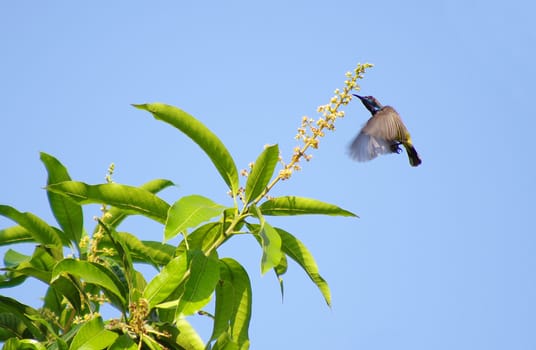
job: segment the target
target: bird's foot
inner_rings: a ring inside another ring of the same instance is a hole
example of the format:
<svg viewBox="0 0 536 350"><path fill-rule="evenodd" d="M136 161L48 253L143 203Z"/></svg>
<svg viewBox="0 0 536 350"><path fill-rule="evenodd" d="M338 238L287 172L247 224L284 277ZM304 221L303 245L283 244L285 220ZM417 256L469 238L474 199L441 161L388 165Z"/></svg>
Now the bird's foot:
<svg viewBox="0 0 536 350"><path fill-rule="evenodd" d="M390 148L393 153L395 153L399 154L402 150L400 147L400 143L394 143L390 145Z"/></svg>

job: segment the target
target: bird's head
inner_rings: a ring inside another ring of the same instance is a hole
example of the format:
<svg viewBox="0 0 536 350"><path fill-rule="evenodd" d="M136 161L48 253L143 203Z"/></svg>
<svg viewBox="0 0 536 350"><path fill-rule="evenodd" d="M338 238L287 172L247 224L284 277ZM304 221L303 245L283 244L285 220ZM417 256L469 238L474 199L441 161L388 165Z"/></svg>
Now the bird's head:
<svg viewBox="0 0 536 350"><path fill-rule="evenodd" d="M358 97L365 106L371 113L371 114L375 114L377 112L382 108L382 106L377 99L372 96L361 96L354 94L354 96Z"/></svg>

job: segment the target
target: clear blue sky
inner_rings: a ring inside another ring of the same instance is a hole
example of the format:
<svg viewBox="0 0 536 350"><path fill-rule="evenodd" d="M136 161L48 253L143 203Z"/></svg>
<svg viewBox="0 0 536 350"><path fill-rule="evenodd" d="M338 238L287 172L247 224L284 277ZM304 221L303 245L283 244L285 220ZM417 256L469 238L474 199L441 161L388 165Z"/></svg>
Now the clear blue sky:
<svg viewBox="0 0 536 350"><path fill-rule="evenodd" d="M278 143L287 160L293 150L295 133L302 115L315 116L316 106L326 103L358 61L376 64L361 82L362 92L396 107L406 123L424 163L419 168L410 168L405 154L385 156L368 163L357 163L348 158L346 148L369 114L356 100L346 110L347 116L323 140L314 157L297 176L275 188L274 195L290 194L318 198L358 213L362 218L302 217L278 219L273 222L298 236L316 256L321 272L332 288L333 309L326 307L319 292L295 264L286 275L286 296L282 304L276 279L270 274L260 277L260 252L251 238L239 237L220 253L241 260L250 272L254 291L254 315L251 325L252 349L461 349L536 349L536 230L533 222L536 196L534 85L536 78L536 5L530 1L456 1L239 1L187 2L95 1L88 3L57 1L3 1L0 5L0 99L1 105L0 202L34 213L53 223L43 189L47 177L37 152L44 151L57 157L67 166L73 178L90 183L102 183L108 164L116 163L115 182L137 185L154 178L169 178L179 186L164 193L169 202L196 192L229 205L224 183L203 153L181 134L129 104L161 101L175 105L193 114L219 135L242 168L248 166L267 143ZM122 228L148 239L160 240L164 229L142 219L128 221ZM35 281L8 293L38 307L41 284ZM86 210L89 231L92 216L99 214L97 205ZM202 321L198 323L206 338L208 326ZM12 223L1 217L0 228Z"/></svg>

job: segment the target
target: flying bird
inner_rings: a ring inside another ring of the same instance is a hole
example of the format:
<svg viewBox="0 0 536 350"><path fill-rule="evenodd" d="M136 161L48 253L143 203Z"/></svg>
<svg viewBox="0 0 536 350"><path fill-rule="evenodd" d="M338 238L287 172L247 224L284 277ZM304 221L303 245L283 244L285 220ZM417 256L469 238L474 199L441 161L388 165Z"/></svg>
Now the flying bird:
<svg viewBox="0 0 536 350"><path fill-rule="evenodd" d="M397 111L392 106L382 106L378 100L372 96L361 96L353 94L358 97L364 105L370 112L372 116L363 127L355 138L350 146L350 156L358 161L368 161L374 159L379 155L391 153L401 153L400 145L404 146L408 156L410 165L414 167L420 165L422 161L414 147L409 133Z"/></svg>

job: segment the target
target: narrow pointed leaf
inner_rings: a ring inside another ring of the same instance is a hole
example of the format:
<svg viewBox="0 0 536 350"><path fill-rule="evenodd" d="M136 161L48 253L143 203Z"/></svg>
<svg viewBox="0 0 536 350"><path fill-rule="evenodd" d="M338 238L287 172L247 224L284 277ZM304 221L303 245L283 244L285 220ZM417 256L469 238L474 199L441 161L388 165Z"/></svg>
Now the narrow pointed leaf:
<svg viewBox="0 0 536 350"><path fill-rule="evenodd" d="M180 199L170 207L167 217L164 234L165 240L169 240L181 232L185 232L186 229L193 228L206 221L221 214L225 208L224 206L220 205L205 197L198 195L190 195Z"/></svg>
<svg viewBox="0 0 536 350"><path fill-rule="evenodd" d="M144 336L142 339L143 344L145 344L147 349L152 350L166 350L155 340L152 337L148 336Z"/></svg>
<svg viewBox="0 0 536 350"><path fill-rule="evenodd" d="M26 329L24 323L13 314L2 312L0 315L0 341L4 340L11 337L24 338L24 332Z"/></svg>
<svg viewBox="0 0 536 350"><path fill-rule="evenodd" d="M109 348L109 350L138 350L138 346L137 345L128 334L124 334L120 336L119 336Z"/></svg>
<svg viewBox="0 0 536 350"><path fill-rule="evenodd" d="M7 340L2 348L2 350L46 350L46 347L41 343L35 340L31 339L20 339L12 338Z"/></svg>
<svg viewBox="0 0 536 350"><path fill-rule="evenodd" d="M227 185L228 185L234 195L238 190L238 172L234 161L229 152L219 138L197 119L179 108L161 103L153 103L147 104L134 105L134 107L148 111L157 119L165 122L177 128L189 137L202 148L211 160Z"/></svg>
<svg viewBox="0 0 536 350"><path fill-rule="evenodd" d="M42 315L27 315L29 319L31 319L37 325L41 326L41 328L46 328L48 332L47 336L53 337L57 340L61 338L60 337L57 333L59 332L59 328L57 326L56 322L52 321L51 320L46 318ZM43 346L42 350L46 350L47 349Z"/></svg>
<svg viewBox="0 0 536 350"><path fill-rule="evenodd" d="M34 277L46 283L50 281L51 276L51 272L54 266L57 262L59 258L58 254L59 252L41 245L36 247L32 256L29 261L21 262L15 269L16 273L24 274L25 275Z"/></svg>
<svg viewBox="0 0 536 350"><path fill-rule="evenodd" d="M130 214L117 207L112 207L108 212L105 218L102 220L111 227L115 228ZM148 182L138 187L141 189L146 190L154 194L155 194L166 188L175 185L172 181L164 179L156 179Z"/></svg>
<svg viewBox="0 0 536 350"><path fill-rule="evenodd" d="M56 291L51 285L47 289L44 299L43 308L52 311L55 315L60 315L65 308L66 303L62 303L63 296Z"/></svg>
<svg viewBox="0 0 536 350"><path fill-rule="evenodd" d="M283 197L278 197L267 200L258 207L264 215L281 216L313 214L319 214L337 216L343 216L356 217L358 216L349 211L343 209L337 206L314 199L291 196L287 196Z"/></svg>
<svg viewBox="0 0 536 350"><path fill-rule="evenodd" d="M132 277L126 273L125 269L113 258L104 256L101 257L106 268L106 273L108 273L113 280L117 282L124 299L118 297L112 292L106 289L103 290L104 295L111 301L108 302L124 313L128 312L128 300L137 300L141 294L141 292L135 284L137 280L135 271ZM142 287L146 287L144 283ZM124 302L125 299L127 302Z"/></svg>
<svg viewBox="0 0 536 350"><path fill-rule="evenodd" d="M110 227L99 220L99 224L103 229L107 237L109 238L116 253L121 262L121 266L114 265L110 264L111 268L115 266L117 271L115 271L115 275L123 274L125 277L128 290L138 290L136 283L136 279L134 278L135 272L133 265L132 258L128 247L116 230Z"/></svg>
<svg viewBox="0 0 536 350"><path fill-rule="evenodd" d="M130 214L138 214L146 216L164 224L166 218L169 204L149 191L136 187L112 183L96 185L89 185L81 182L71 181L64 182L47 186L47 190L63 195L80 204L88 204L92 203L107 204L121 209Z"/></svg>
<svg viewBox="0 0 536 350"><path fill-rule="evenodd" d="M31 213L25 212L20 212L15 208L5 205L0 205L0 215L4 216L14 221L28 231L35 241L47 245L62 246L62 241L56 230L50 226L43 220Z"/></svg>
<svg viewBox="0 0 536 350"><path fill-rule="evenodd" d="M251 309L252 297L251 284L247 272L236 260L229 258L224 258L220 260L222 269L228 270L221 275L225 278L222 283L227 283L231 285L233 290L232 295L233 310L230 319L230 332L232 340L238 344L240 349L247 349L249 346L249 325L251 318Z"/></svg>
<svg viewBox="0 0 536 350"><path fill-rule="evenodd" d="M23 323L27 329L32 335L33 338L40 340L44 339L45 337L35 323L28 316L40 316L39 312L31 307L23 304L14 299L0 295L0 314L6 313L15 316L17 320Z"/></svg>
<svg viewBox="0 0 536 350"><path fill-rule="evenodd" d="M138 263L150 264L156 267L165 265L173 258L176 248L174 246L156 241L142 241L132 234L125 232L117 232L118 236L125 246L125 247L130 253L131 258L133 262ZM114 244L108 236L105 236L99 243L99 247L104 248L113 248ZM113 255L120 257L117 251Z"/></svg>
<svg viewBox="0 0 536 350"><path fill-rule="evenodd" d="M162 325L159 330L162 332L166 332L169 336L164 338L160 338L161 343L171 349L198 350L207 350L202 339L186 318L180 318L176 321L176 325L168 323Z"/></svg>
<svg viewBox="0 0 536 350"><path fill-rule="evenodd" d="M140 240L135 236L126 232L117 232L120 239L129 251L134 262L138 262L156 265L166 265L173 257L176 247L156 241L144 241ZM112 247L113 245L109 239L104 239L99 243L104 247Z"/></svg>
<svg viewBox="0 0 536 350"><path fill-rule="evenodd" d="M199 350L204 349L204 343L199 335L196 331L186 319L180 318L177 322L177 326L179 333L176 339L176 343L185 349L190 350Z"/></svg>
<svg viewBox="0 0 536 350"><path fill-rule="evenodd" d="M200 226L186 236L186 240L182 240L177 250L177 254L184 253L189 250L197 250L206 251L213 245L215 241L223 235L223 224L220 222L211 222Z"/></svg>
<svg viewBox="0 0 536 350"><path fill-rule="evenodd" d="M226 266L223 263L220 269L220 280L216 287L215 294L215 299L214 322L212 334L209 342L218 339L222 333L227 332L230 326L230 320L233 315L235 306L234 293L232 282L232 277Z"/></svg>
<svg viewBox="0 0 536 350"><path fill-rule="evenodd" d="M171 180L165 179L153 179L139 186L140 188L148 191L152 193L157 193L167 188L175 185Z"/></svg>
<svg viewBox="0 0 536 350"><path fill-rule="evenodd" d="M331 307L331 295L329 287L327 283L319 273L318 267L311 253L300 240L288 232L278 228L275 228L282 240L282 251L302 267L309 277L318 288L322 294L327 304Z"/></svg>
<svg viewBox="0 0 536 350"><path fill-rule="evenodd" d="M14 275L13 273L9 272L10 273L1 274L0 277L0 289L7 288L11 288L15 286L17 286L23 283L30 276L24 275Z"/></svg>
<svg viewBox="0 0 536 350"><path fill-rule="evenodd" d="M31 260L31 256L25 255L11 249L8 249L4 255L4 263L5 267L15 267L21 264L21 263L28 262Z"/></svg>
<svg viewBox="0 0 536 350"><path fill-rule="evenodd" d="M189 277L187 281L176 312L176 318L192 315L206 305L210 300L220 276L220 267L216 252L207 257L202 251L191 251L191 260L189 268Z"/></svg>
<svg viewBox="0 0 536 350"><path fill-rule="evenodd" d="M248 177L245 192L245 202L248 204L259 196L268 184L273 175L275 167L278 161L279 155L279 150L278 145L273 145L266 148L259 156L255 162L252 170Z"/></svg>
<svg viewBox="0 0 536 350"><path fill-rule="evenodd" d="M10 245L16 243L21 243L30 242L34 241L32 235L23 227L19 225L14 226L10 227L0 230L0 246L6 245Z"/></svg>
<svg viewBox="0 0 536 350"><path fill-rule="evenodd" d="M137 254L145 254L146 251L148 255L153 260L155 264L160 265L166 265L174 256L175 251L175 247L171 245L155 241L142 240L142 244L149 250L138 251L138 248L130 244L130 241L127 241L133 252Z"/></svg>
<svg viewBox="0 0 536 350"><path fill-rule="evenodd" d="M69 348L71 350L89 350L104 349L113 344L118 335L117 333L105 329L101 318L98 317L82 325L76 334Z"/></svg>
<svg viewBox="0 0 536 350"><path fill-rule="evenodd" d="M260 225L256 226L257 228L253 233L258 235L260 237L263 254L261 260L261 273L264 274L269 270L279 265L282 258L281 243L281 239L277 231L269 224L265 220L258 208L253 205L250 207L253 215L259 219Z"/></svg>
<svg viewBox="0 0 536 350"><path fill-rule="evenodd" d="M244 295L244 292L247 292L247 288L244 288L246 282L239 280L244 278L243 271L235 261L230 259L222 259L220 262L220 280L216 287L215 294L216 298L215 302L214 321L213 331L209 342L217 340L215 347L224 345L232 341L229 336L221 336L231 330L230 329L231 324L236 316L236 312Z"/></svg>
<svg viewBox="0 0 536 350"><path fill-rule="evenodd" d="M82 288L77 280L70 278L60 276L50 283L50 286L55 290L58 295L62 295L68 301L72 308L78 312L82 311L82 302L83 304L82 296L80 292Z"/></svg>
<svg viewBox="0 0 536 350"><path fill-rule="evenodd" d="M170 261L147 285L143 293L143 297L148 300L150 310L156 305L162 302L172 294L184 280L188 265L188 261L186 254L182 254Z"/></svg>
<svg viewBox="0 0 536 350"><path fill-rule="evenodd" d="M229 333L225 332L218 337L218 338L211 350L240 350L240 348L238 344L232 339L231 338Z"/></svg>
<svg viewBox="0 0 536 350"><path fill-rule="evenodd" d="M60 336L62 337L59 342L57 342L58 347L53 347L49 350L69 350L69 346L66 344L70 344L80 329L83 325L81 322L76 324L72 325L70 329ZM61 321L71 323L70 318L75 316L76 313L72 311L68 311L63 315L61 317ZM83 314L85 313L80 313Z"/></svg>
<svg viewBox="0 0 536 350"><path fill-rule="evenodd" d="M265 223L263 228L259 232L262 242L263 254L261 262L261 271L263 275L269 270L279 265L282 257L281 244L281 239L277 231L269 224Z"/></svg>
<svg viewBox="0 0 536 350"><path fill-rule="evenodd" d="M69 274L75 276L84 280L85 282L94 284L106 289L119 298L124 305L127 298L126 292L123 285L113 272L109 270L103 265L86 261L71 259L64 259L55 266L52 275L52 283L63 274Z"/></svg>
<svg viewBox="0 0 536 350"><path fill-rule="evenodd" d="M83 227L83 215L81 206L56 193L46 191L53 214L63 231L68 236L69 240L78 244L82 235ZM41 159L47 170L48 174L47 185L58 183L71 180L67 170L63 164L59 162L56 158L41 151Z"/></svg>
<svg viewBox="0 0 536 350"><path fill-rule="evenodd" d="M284 282L282 276L287 272L288 266L287 258L285 254L281 254L281 259L278 265L273 268L274 271L278 279L280 286L281 298L284 299ZM249 230L254 233L259 231L261 225L247 223ZM257 240L262 249L263 243L261 236L256 234L252 236Z"/></svg>
<svg viewBox="0 0 536 350"><path fill-rule="evenodd" d="M280 286L280 291L282 300L283 302L284 296L284 286L283 275L287 272L288 266L287 258L285 254L282 254L281 260L279 264L278 265L274 267L274 271L278 279Z"/></svg>

